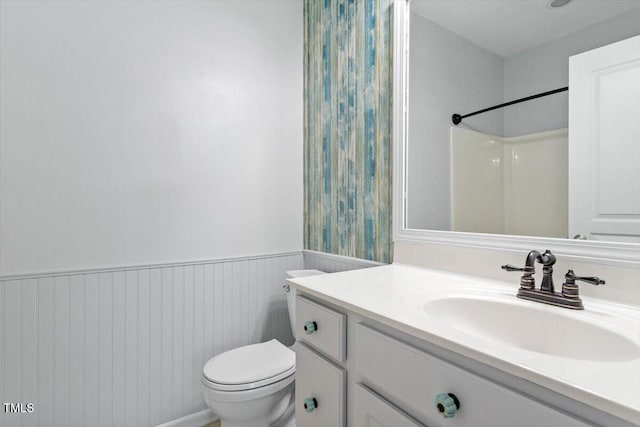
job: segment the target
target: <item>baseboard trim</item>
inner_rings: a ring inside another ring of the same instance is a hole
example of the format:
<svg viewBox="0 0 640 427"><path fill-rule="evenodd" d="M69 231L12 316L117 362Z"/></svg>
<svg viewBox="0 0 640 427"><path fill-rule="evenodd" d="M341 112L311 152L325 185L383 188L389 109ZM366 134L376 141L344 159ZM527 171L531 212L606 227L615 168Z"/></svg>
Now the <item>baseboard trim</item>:
<svg viewBox="0 0 640 427"><path fill-rule="evenodd" d="M162 424L157 425L156 427L201 427L205 425L219 420L219 418L209 409L205 410L191 414L185 416Z"/></svg>

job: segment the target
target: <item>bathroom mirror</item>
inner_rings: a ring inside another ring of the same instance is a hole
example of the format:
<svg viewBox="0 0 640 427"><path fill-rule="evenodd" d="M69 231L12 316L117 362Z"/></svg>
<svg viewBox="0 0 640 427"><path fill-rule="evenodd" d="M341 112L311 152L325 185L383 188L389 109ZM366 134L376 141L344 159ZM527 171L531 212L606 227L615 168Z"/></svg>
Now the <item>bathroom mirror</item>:
<svg viewBox="0 0 640 427"><path fill-rule="evenodd" d="M566 254L583 254L624 262L640 261L640 72L640 0L413 0L396 4L394 67L394 115L395 165L394 230L396 239L424 240L485 247L508 248L553 247Z"/></svg>

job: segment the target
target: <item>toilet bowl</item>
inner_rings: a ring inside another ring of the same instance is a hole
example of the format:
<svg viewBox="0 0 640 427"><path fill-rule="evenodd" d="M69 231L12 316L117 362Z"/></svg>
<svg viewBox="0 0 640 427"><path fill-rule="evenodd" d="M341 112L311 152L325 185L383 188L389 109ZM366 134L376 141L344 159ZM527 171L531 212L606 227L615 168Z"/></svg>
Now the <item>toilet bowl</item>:
<svg viewBox="0 0 640 427"><path fill-rule="evenodd" d="M273 338L266 342L239 347L217 355L209 360L204 366L202 380L204 397L207 405L220 419L222 427L294 427L295 352ZM287 296L287 303L293 333L295 333L295 290L284 285ZM287 272L287 278L326 274L318 270L296 270Z"/></svg>

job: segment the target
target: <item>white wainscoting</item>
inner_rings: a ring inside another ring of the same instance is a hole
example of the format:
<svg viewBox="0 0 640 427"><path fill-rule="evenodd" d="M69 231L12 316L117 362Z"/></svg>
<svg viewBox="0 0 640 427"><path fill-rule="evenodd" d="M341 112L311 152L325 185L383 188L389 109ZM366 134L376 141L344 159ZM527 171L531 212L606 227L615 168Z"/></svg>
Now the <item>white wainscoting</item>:
<svg viewBox="0 0 640 427"><path fill-rule="evenodd" d="M200 389L201 369L206 360L216 354L234 347L276 338L289 345L292 341L285 297L281 290L286 270L303 268L303 255L297 252L256 257L154 266L0 278L0 402L34 403L36 411L31 414L6 414L0 406L0 425L4 427L21 426L152 426L205 409Z"/></svg>
<svg viewBox="0 0 640 427"><path fill-rule="evenodd" d="M330 273L365 268L385 265L385 264L377 262L350 257L315 251L307 250L303 250L304 264L304 268L309 269L316 269Z"/></svg>

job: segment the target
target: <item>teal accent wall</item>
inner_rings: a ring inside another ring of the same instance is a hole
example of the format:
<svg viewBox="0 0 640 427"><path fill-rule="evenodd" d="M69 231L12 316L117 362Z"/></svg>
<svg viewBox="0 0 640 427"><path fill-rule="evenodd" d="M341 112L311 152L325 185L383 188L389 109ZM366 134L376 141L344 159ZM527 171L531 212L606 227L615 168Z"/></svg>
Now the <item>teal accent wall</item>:
<svg viewBox="0 0 640 427"><path fill-rule="evenodd" d="M392 0L304 0L304 59L304 122L305 248L325 252L383 262L391 262L391 194L392 40Z"/></svg>

